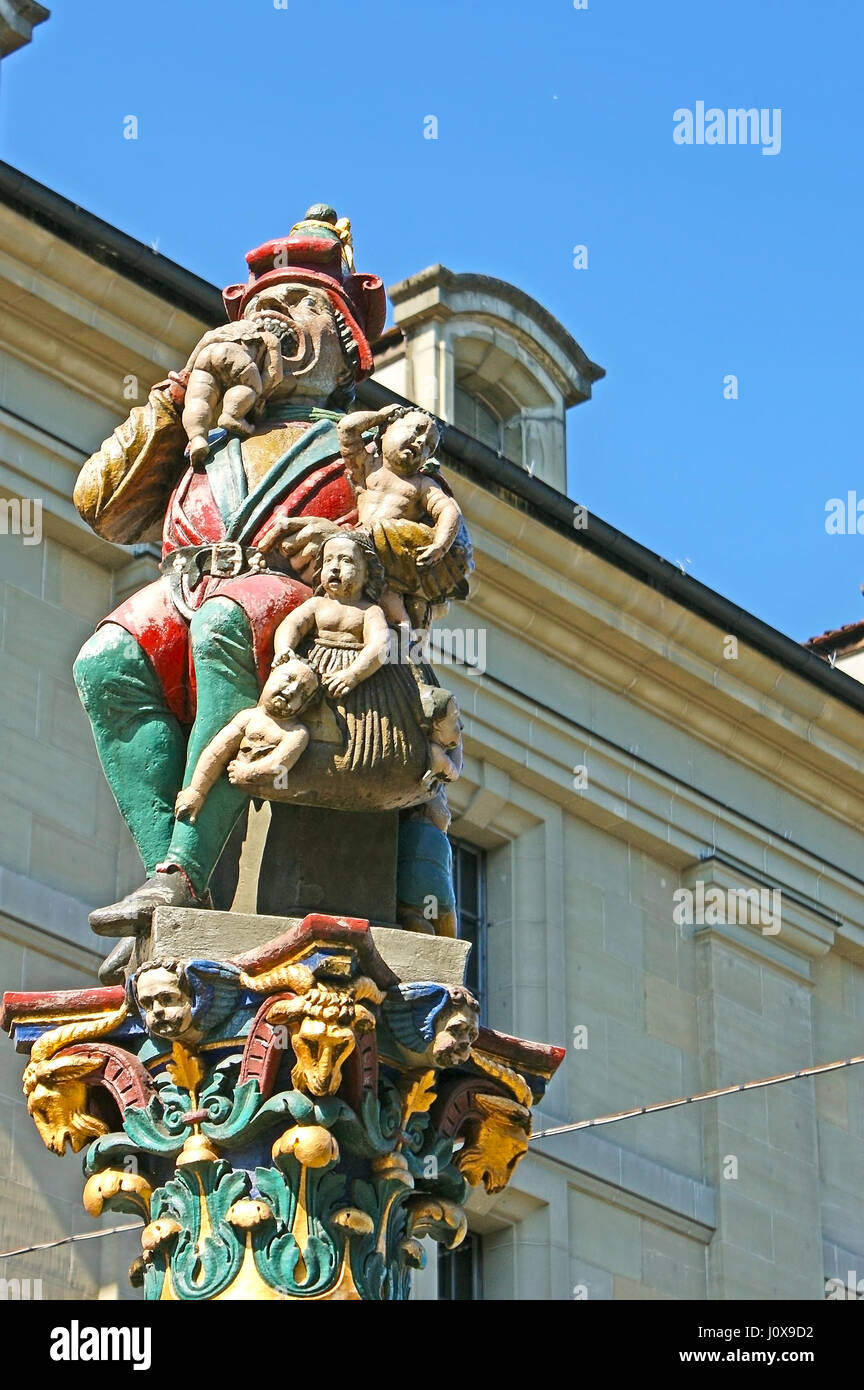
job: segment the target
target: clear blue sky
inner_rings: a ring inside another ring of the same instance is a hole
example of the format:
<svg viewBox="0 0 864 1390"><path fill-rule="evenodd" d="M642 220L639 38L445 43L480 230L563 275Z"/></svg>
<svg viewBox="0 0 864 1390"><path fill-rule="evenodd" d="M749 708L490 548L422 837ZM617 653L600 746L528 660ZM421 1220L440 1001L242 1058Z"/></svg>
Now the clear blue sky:
<svg viewBox="0 0 864 1390"><path fill-rule="evenodd" d="M245 249L286 231L311 201L328 200L353 220L359 268L377 271L389 284L435 261L512 280L547 306L609 375L570 417L570 492L598 515L797 639L864 616L864 536L825 534L826 500L864 487L861 441L863 7L854 0L593 0L581 11L569 0L447 0L415 6L400 0L341 0L276 9L272 0L85 0L52 0L53 17L35 31L33 44L2 64L2 155L10 163L220 286L241 277ZM781 108L782 147L775 157L748 146L674 144L673 111L700 102L721 108ZM588 270L572 268L575 244L588 246ZM138 116L138 141L123 139L124 116ZM738 376L739 399L723 400L726 374ZM423 139L423 119L438 116L438 141Z"/></svg>

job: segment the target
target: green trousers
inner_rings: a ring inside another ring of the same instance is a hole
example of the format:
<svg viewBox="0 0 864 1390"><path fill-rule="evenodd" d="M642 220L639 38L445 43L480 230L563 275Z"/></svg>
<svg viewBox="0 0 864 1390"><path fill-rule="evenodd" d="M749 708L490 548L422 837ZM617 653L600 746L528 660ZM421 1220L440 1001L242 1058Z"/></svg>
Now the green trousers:
<svg viewBox="0 0 864 1390"><path fill-rule="evenodd" d="M188 784L201 751L238 711L256 704L259 695L250 624L243 610L229 599L216 597L206 600L190 621L190 641L197 683L197 713L189 736L170 709L150 661L135 639L115 622L102 625L83 647L75 663L74 674L80 697L90 720L102 768L150 877L160 863L174 863L186 872L199 896L204 892L229 834L248 802L248 794L231 786L226 775L211 789L195 824L174 819L174 802L178 791Z"/></svg>

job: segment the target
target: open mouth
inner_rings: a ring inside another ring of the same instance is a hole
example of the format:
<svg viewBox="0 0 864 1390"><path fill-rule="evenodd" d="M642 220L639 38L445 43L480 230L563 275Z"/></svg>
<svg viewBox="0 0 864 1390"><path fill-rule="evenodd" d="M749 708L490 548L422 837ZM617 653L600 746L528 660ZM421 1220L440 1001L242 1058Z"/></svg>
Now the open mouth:
<svg viewBox="0 0 864 1390"><path fill-rule="evenodd" d="M280 340L283 358L289 362L300 362L304 356L306 345L305 336L291 319L277 310L267 306L251 315L255 322L264 330L271 333Z"/></svg>

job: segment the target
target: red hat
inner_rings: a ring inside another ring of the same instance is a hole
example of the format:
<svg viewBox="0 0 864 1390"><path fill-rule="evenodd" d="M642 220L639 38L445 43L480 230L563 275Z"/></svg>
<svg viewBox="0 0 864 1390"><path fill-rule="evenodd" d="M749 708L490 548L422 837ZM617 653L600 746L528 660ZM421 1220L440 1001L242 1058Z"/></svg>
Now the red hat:
<svg viewBox="0 0 864 1390"><path fill-rule="evenodd" d="M248 252L245 258L250 269L247 283L228 286L223 291L223 301L230 321L240 319L251 297L269 285L280 283L301 283L323 288L334 307L344 316L358 352L357 380L369 375L375 367L370 342L380 336L386 319L386 297L382 280L376 276L349 271L343 253L343 242L334 226L332 230L319 219L295 225L288 237L269 241Z"/></svg>

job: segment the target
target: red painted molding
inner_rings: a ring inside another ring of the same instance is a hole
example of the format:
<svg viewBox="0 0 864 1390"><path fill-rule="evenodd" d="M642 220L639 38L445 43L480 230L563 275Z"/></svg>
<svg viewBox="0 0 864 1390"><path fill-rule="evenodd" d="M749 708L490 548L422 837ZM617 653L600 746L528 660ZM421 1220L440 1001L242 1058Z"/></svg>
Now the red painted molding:
<svg viewBox="0 0 864 1390"><path fill-rule="evenodd" d="M9 1033L20 1016L54 1015L71 1016L82 1013L108 1012L118 1008L123 1001L125 992L122 986L110 986L90 989L37 992L4 992L0 1009L0 1026Z"/></svg>

